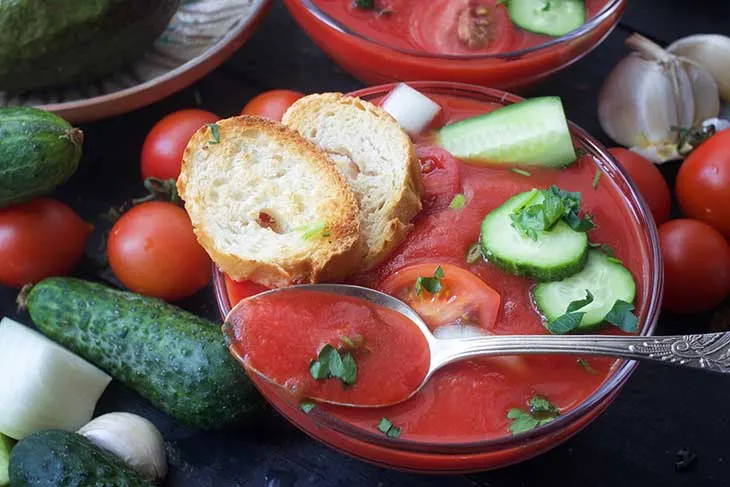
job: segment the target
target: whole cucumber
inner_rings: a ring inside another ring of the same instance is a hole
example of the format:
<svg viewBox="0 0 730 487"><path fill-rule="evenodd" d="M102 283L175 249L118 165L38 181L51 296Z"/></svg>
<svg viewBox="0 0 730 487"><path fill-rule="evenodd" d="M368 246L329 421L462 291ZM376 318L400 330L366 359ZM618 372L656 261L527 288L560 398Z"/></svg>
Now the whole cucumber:
<svg viewBox="0 0 730 487"><path fill-rule="evenodd" d="M37 196L51 192L73 175L77 168L82 152L83 132L52 113L28 107L15 107L11 108L0 108L0 208L25 201Z"/></svg>
<svg viewBox="0 0 730 487"><path fill-rule="evenodd" d="M152 487L155 485L148 482L111 453L97 447L83 436L70 432L55 430L48 430L35 433L23 439L13 448L10 459L10 480L12 487Z"/></svg>
<svg viewBox="0 0 730 487"><path fill-rule="evenodd" d="M156 407L185 424L202 429L217 429L242 423L249 419L262 405L261 399L242 368L228 352L221 329L210 322L160 300L112 289L99 284L72 278L48 278L32 287L25 299L32 320L45 335L96 365L152 402Z"/></svg>

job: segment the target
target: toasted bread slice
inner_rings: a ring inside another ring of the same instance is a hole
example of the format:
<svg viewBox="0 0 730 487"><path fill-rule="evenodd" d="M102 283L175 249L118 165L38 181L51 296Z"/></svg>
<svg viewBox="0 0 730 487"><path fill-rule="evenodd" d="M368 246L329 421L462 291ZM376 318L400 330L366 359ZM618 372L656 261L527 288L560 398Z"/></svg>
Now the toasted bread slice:
<svg viewBox="0 0 730 487"><path fill-rule="evenodd" d="M360 219L365 251L362 270L373 268L383 260L405 237L412 226L410 222L421 210L421 188L419 163L411 140L396 121L384 110L366 101L336 93L327 93L306 96L293 104L284 115L282 122L314 142L328 154L354 189L360 205Z"/></svg>
<svg viewBox="0 0 730 487"><path fill-rule="evenodd" d="M322 151L295 132L279 124L255 117L242 116L219 121L214 127L204 126L196 132L187 145L177 186L191 220L198 240L221 270L236 280L248 279L271 287L340 279L357 270L360 249L359 207L351 188Z"/></svg>

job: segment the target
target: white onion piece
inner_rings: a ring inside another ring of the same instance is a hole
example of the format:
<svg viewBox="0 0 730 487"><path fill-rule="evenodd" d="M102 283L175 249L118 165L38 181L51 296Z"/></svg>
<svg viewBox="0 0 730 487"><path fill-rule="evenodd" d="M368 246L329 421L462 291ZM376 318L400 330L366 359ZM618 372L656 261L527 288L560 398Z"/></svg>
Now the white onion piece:
<svg viewBox="0 0 730 487"><path fill-rule="evenodd" d="M35 331L8 318L0 320L0 432L11 438L19 440L35 432L47 429L76 430L91 419L98 400L112 378L94 366Z"/></svg>
<svg viewBox="0 0 730 487"><path fill-rule="evenodd" d="M388 112L401 126L404 130L410 134L419 134L429 125L440 111L441 107L428 97L404 83L399 83L385 99L382 104L382 108Z"/></svg>
<svg viewBox="0 0 730 487"><path fill-rule="evenodd" d="M458 324L456 325L439 326L433 333L434 336L439 339L457 339L478 337L482 336L489 335L484 329L475 326Z"/></svg>
<svg viewBox="0 0 730 487"><path fill-rule="evenodd" d="M702 123L703 127L714 126L716 133L724 130L730 129L730 120L725 119L721 118L709 118Z"/></svg>

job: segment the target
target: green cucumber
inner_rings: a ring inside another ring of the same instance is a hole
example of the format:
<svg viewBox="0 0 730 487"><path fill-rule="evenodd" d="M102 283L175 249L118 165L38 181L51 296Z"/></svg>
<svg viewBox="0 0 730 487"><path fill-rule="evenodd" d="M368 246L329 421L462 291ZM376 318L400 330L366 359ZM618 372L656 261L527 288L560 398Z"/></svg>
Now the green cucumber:
<svg viewBox="0 0 730 487"><path fill-rule="evenodd" d="M74 128L64 120L51 113L28 107L16 107L12 108L0 108L0 184L0 208L25 201L37 196L49 193L72 176L76 170L82 153L83 134L81 130Z"/></svg>
<svg viewBox="0 0 730 487"><path fill-rule="evenodd" d="M511 19L516 25L531 32L557 37L564 35L584 25L586 21L585 0L508 0L508 8Z"/></svg>
<svg viewBox="0 0 730 487"><path fill-rule="evenodd" d="M11 439L0 433L0 486L5 486L9 485L9 470L8 472L10 454L13 443Z"/></svg>
<svg viewBox="0 0 730 487"><path fill-rule="evenodd" d="M19 442L13 449L10 460L10 478L12 487L152 487L155 485L147 481L112 454L98 447L82 436L75 433L56 430L47 430L32 434Z"/></svg>
<svg viewBox="0 0 730 487"><path fill-rule="evenodd" d="M260 399L244 370L229 353L220 327L160 300L111 289L99 284L71 278L48 278L33 286L24 299L32 320L45 335L96 365L152 402L156 407L185 424L204 429L217 429L246 422L262 406Z"/></svg>
<svg viewBox="0 0 730 487"><path fill-rule="evenodd" d="M548 322L552 321L565 314L570 303L585 298L587 289L593 296L593 302L579 310L585 313L576 331L585 331L595 328L603 322L607 315L618 299L633 304L636 292L636 286L632 274L618 261L597 250L590 250L586 264L582 271L558 282L540 283L533 289L533 299L538 309Z"/></svg>
<svg viewBox="0 0 730 487"><path fill-rule="evenodd" d="M440 130L436 137L436 143L456 157L475 163L506 163L563 167L575 162L577 158L561 100L557 97L540 97L506 106L491 112L447 125Z"/></svg>
<svg viewBox="0 0 730 487"><path fill-rule="evenodd" d="M588 249L588 238L586 233L576 231L561 220L549 231L540 231L536 240L529 238L514 227L510 216L519 209L536 200L536 189L512 197L501 206L489 213L483 221L481 229L481 246L484 256L491 262L513 275L530 277L539 281L553 281L560 280L580 271L585 265Z"/></svg>

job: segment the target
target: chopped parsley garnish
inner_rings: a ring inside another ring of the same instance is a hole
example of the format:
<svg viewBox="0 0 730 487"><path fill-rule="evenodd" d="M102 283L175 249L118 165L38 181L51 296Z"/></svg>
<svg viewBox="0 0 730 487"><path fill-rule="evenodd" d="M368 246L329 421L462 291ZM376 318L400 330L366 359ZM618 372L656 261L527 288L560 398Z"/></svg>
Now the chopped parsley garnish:
<svg viewBox="0 0 730 487"><path fill-rule="evenodd" d="M538 238L538 232L549 231L561 220L570 226L574 231L586 232L594 227L591 216L579 217L581 194L577 192L569 192L561 190L556 186L552 186L549 190L535 190L533 195L525 204L510 215L513 227L536 242Z"/></svg>
<svg viewBox="0 0 730 487"><path fill-rule="evenodd" d="M469 264L474 264L482 258L481 246L478 242L471 245L468 250L466 254L466 262Z"/></svg>
<svg viewBox="0 0 730 487"><path fill-rule="evenodd" d="M313 410L315 406L315 402L301 402L299 406L302 411L306 414L307 414Z"/></svg>
<svg viewBox="0 0 730 487"><path fill-rule="evenodd" d="M549 400L536 394L528 403L528 411L517 408L509 409L507 416L512 422L509 427L509 431L514 435L531 430L539 426L550 422L559 416L559 411Z"/></svg>
<svg viewBox="0 0 730 487"><path fill-rule="evenodd" d="M217 124L215 123L208 123L207 126L210 130L213 137L213 140L209 141L209 144L216 144L220 143L220 139L219 128Z"/></svg>
<svg viewBox="0 0 730 487"><path fill-rule="evenodd" d="M586 297L583 299L574 301L569 304L566 313L547 324L547 329L554 334L565 334L577 328L585 314L585 312L578 311L587 306L593 302L594 298L590 291L586 289Z"/></svg>
<svg viewBox="0 0 730 487"><path fill-rule="evenodd" d="M341 352L327 343L318 354L318 358L310 363L310 373L315 380L323 380L333 378L340 379L345 387L349 386L355 383L357 376L357 366L351 352L339 353Z"/></svg>
<svg viewBox="0 0 730 487"><path fill-rule="evenodd" d="M303 232L302 238L307 241L316 238L324 238L329 237L330 233L326 231L326 224L323 222L318 222L316 223L295 228L295 231Z"/></svg>
<svg viewBox="0 0 730 487"><path fill-rule="evenodd" d="M343 348L347 350L352 350L361 348L365 345L365 340L363 336L359 334L355 334L351 337L345 336L341 336L340 339L344 346Z"/></svg>
<svg viewBox="0 0 730 487"><path fill-rule="evenodd" d="M418 277L416 281L415 287L416 295L420 295L423 289L424 289L433 294L438 293L442 288L441 279L444 278L444 272L440 265L435 270L433 277Z"/></svg>
<svg viewBox="0 0 730 487"><path fill-rule="evenodd" d="M376 10L376 4L375 0L355 0L354 5L358 8L366 10Z"/></svg>
<svg viewBox="0 0 730 487"><path fill-rule="evenodd" d="M633 312L635 306L631 303L621 300L617 300L614 304L612 308L606 316L605 321L612 324L627 333L634 333L638 331L638 317Z"/></svg>
<svg viewBox="0 0 730 487"><path fill-rule="evenodd" d="M609 257L615 257L615 253L613 249L608 245L604 244L589 242L589 246L592 248L600 249L600 252L601 251Z"/></svg>
<svg viewBox="0 0 730 487"><path fill-rule="evenodd" d="M623 261L622 261L619 259L612 256L608 256L607 260L610 262L615 263L621 265L623 265Z"/></svg>
<svg viewBox="0 0 730 487"><path fill-rule="evenodd" d="M589 373L594 375L598 374L598 372L586 359L580 358L576 360L578 365Z"/></svg>
<svg viewBox="0 0 730 487"><path fill-rule="evenodd" d="M601 179L602 174L601 170L597 168L595 172L594 177L592 183L592 188L597 189L599 185L600 177Z"/></svg>
<svg viewBox="0 0 730 487"><path fill-rule="evenodd" d="M387 418L383 417L376 428L387 436L393 438L399 438L401 431L401 429L393 425L393 423Z"/></svg>
<svg viewBox="0 0 730 487"><path fill-rule="evenodd" d="M515 173L520 175L528 177L532 174L528 171L518 168L511 168L510 170Z"/></svg>
<svg viewBox="0 0 730 487"><path fill-rule="evenodd" d="M454 209L460 209L464 207L466 200L464 195L462 194L458 194L456 195L455 195L451 202L449 206L449 208Z"/></svg>

